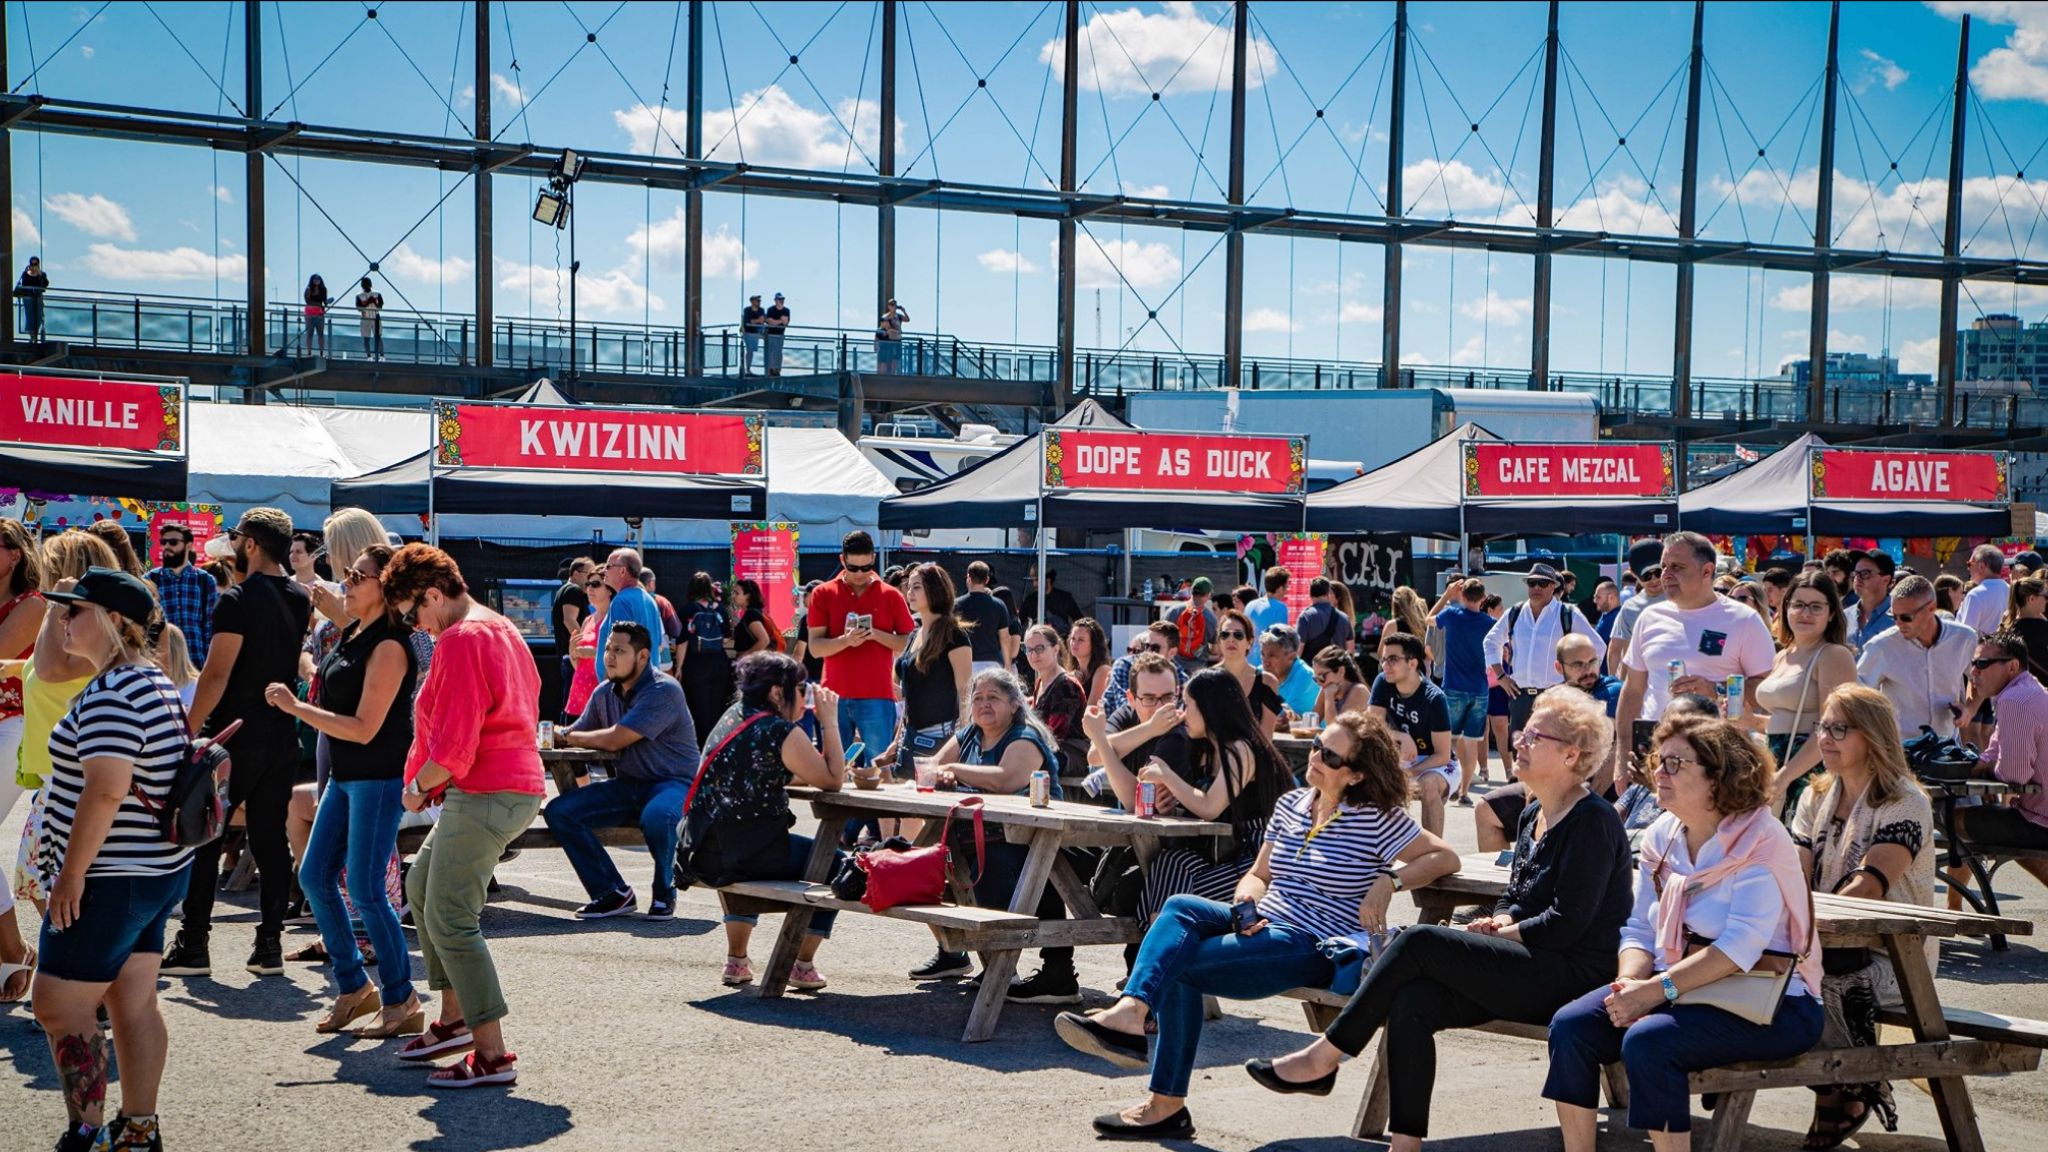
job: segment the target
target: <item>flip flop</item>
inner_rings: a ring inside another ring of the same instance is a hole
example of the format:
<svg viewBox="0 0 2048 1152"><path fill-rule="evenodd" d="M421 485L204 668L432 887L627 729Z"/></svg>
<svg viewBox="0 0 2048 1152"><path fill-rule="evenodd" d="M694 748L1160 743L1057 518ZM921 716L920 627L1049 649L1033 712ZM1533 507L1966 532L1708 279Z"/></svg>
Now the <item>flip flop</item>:
<svg viewBox="0 0 2048 1152"><path fill-rule="evenodd" d="M37 965L38 955L34 947L27 947L22 963L0 963L0 1003L18 1003L27 1000L32 983L32 977ZM25 974L30 978L22 981L18 992L11 990L17 978Z"/></svg>
<svg viewBox="0 0 2048 1152"><path fill-rule="evenodd" d="M1821 1152L1838 1147L1858 1132L1870 1119L1876 1109L1865 1103L1861 1113L1852 1117L1848 1111L1848 1104L1863 1102L1842 1097L1833 1103L1817 1103L1815 1117L1800 1147L1808 1152ZM1828 1125L1824 1131L1821 1125Z"/></svg>

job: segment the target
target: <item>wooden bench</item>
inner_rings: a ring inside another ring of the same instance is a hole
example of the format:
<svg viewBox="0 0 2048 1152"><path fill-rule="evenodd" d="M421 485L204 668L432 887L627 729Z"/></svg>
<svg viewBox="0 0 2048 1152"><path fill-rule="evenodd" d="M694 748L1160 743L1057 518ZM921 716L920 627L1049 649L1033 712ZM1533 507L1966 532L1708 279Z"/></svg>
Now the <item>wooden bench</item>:
<svg viewBox="0 0 2048 1152"><path fill-rule="evenodd" d="M877 913L861 902L840 900L821 887L802 881L744 881L714 889L727 899L727 908L741 914L781 913L793 905L811 909L861 913L928 925L937 930L943 947L953 952L982 952L1033 947L1138 943L1143 934L1132 917L1101 917L1083 920L1043 921L1031 914L961 903L896 906Z"/></svg>

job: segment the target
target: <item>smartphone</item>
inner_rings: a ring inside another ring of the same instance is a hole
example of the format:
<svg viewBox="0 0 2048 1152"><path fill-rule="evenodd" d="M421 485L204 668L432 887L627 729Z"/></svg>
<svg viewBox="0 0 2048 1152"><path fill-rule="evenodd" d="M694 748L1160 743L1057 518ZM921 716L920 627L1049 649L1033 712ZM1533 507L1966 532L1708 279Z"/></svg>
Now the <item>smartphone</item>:
<svg viewBox="0 0 2048 1152"><path fill-rule="evenodd" d="M804 707L806 711L815 711L815 684L807 682L804 686Z"/></svg>
<svg viewBox="0 0 2048 1152"><path fill-rule="evenodd" d="M848 612L845 619L844 632L851 633L859 630L861 619L860 613Z"/></svg>
<svg viewBox="0 0 2048 1152"><path fill-rule="evenodd" d="M873 627L873 620L872 615L867 614L863 614L858 617L858 626L861 631L872 631Z"/></svg>
<svg viewBox="0 0 2048 1152"><path fill-rule="evenodd" d="M1233 930L1242 934L1260 919L1256 902L1248 900L1234 905L1231 912Z"/></svg>

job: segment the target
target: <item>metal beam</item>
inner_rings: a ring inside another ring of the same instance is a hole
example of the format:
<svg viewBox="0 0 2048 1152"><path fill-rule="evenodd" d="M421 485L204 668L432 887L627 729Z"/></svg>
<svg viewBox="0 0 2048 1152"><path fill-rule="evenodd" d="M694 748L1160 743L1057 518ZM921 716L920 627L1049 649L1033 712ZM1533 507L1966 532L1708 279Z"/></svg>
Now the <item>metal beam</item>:
<svg viewBox="0 0 2048 1152"><path fill-rule="evenodd" d="M889 206L895 206L909 203L929 197L940 191L942 186L939 180L933 179L918 183L900 181L882 193L882 203Z"/></svg>
<svg viewBox="0 0 2048 1152"><path fill-rule="evenodd" d="M1051 407L1062 414L1071 405L1074 387L1076 326L1077 233L1080 216L1115 205L1114 199L1093 206L1069 200L1057 226L1056 342L1057 347ZM1078 43L1081 24L1079 0L1066 0L1062 59L1063 75L1060 151L1059 191L1069 197L1078 191L1077 143L1078 127Z"/></svg>
<svg viewBox="0 0 2048 1152"><path fill-rule="evenodd" d="M1392 43L1386 212L1396 221L1405 217L1402 177L1405 130L1405 79L1407 55L1407 0L1397 0ZM1400 388L1401 313L1402 305L1402 245L1398 233L1390 233L1385 243L1385 268L1383 280L1383 316L1381 385L1386 388Z"/></svg>
<svg viewBox="0 0 2048 1152"><path fill-rule="evenodd" d="M16 257L12 219L13 177L11 134L6 127L15 121L8 119L0 123L0 208L5 208L0 213L0 276L16 275ZM0 2L0 92L6 91L10 83L6 5ZM12 345L16 338L14 306L10 300L0 310L0 346Z"/></svg>
<svg viewBox="0 0 2048 1152"><path fill-rule="evenodd" d="M1272 225L1292 219L1295 214L1295 209L1287 208L1276 210L1258 210L1243 212L1236 214L1233 231L1240 234L1267 228Z"/></svg>
<svg viewBox="0 0 2048 1152"><path fill-rule="evenodd" d="M702 289L704 217L702 191L695 185L684 191L685 233L684 304L685 375L695 379L703 374L703 312ZM684 148L687 159L701 159L703 150L704 76L704 0L690 0L688 7L688 38L686 72L686 117Z"/></svg>
<svg viewBox="0 0 2048 1152"><path fill-rule="evenodd" d="M254 147L259 134L253 119L246 133L249 150L245 158L245 238L247 303L246 352L259 357L267 354L265 293L267 249L266 234L265 154ZM245 26L244 62L245 70L245 105L251 118L260 115L262 104L262 66L263 48L260 17L260 0L245 0L243 7ZM262 393L253 389L244 395L260 399Z"/></svg>
<svg viewBox="0 0 2048 1152"><path fill-rule="evenodd" d="M1824 258L1813 273L1810 302L1809 350L1810 372L1808 387L1807 420L1822 423L1826 414L1826 366L1830 303L1830 269L1825 257L1832 244L1832 204L1839 69L1838 55L1840 12L1839 0L1831 4L1825 67L1815 215L1815 246Z"/></svg>
<svg viewBox="0 0 2048 1152"><path fill-rule="evenodd" d="M251 131L250 152L267 153L275 147L299 135L305 127L302 123L291 122L283 124L267 124Z"/></svg>
<svg viewBox="0 0 2048 1152"><path fill-rule="evenodd" d="M1122 206L1127 203L1127 198L1122 196L1096 198L1078 197L1068 202L1066 209L1060 218L1078 221Z"/></svg>
<svg viewBox="0 0 2048 1152"><path fill-rule="evenodd" d="M40 94L31 94L24 98L16 98L0 115L0 128L11 126L30 115L42 101Z"/></svg>
<svg viewBox="0 0 2048 1152"><path fill-rule="evenodd" d="M476 153L476 166L479 174L494 174L534 155L537 150L532 144L513 145L491 144L480 140ZM479 0L480 4L489 0Z"/></svg>
<svg viewBox="0 0 2048 1152"><path fill-rule="evenodd" d="M495 363L493 172L504 165L486 160L491 134L491 61L490 0L474 0L474 135L479 144L478 166L473 179L474 285L476 320L476 364L486 369Z"/></svg>
<svg viewBox="0 0 2048 1152"><path fill-rule="evenodd" d="M1696 238L1696 228L1701 100L1704 64L1703 41L1704 0L1696 0L1689 65L1688 98L1682 172L1679 240L1687 245ZM1683 419L1691 417L1692 328L1694 308L1695 254L1688 249L1676 267L1671 407L1674 418Z"/></svg>
<svg viewBox="0 0 2048 1152"><path fill-rule="evenodd" d="M882 0L879 89L879 121L881 126L879 146L879 176L886 178L895 176L896 151L895 142L897 49L897 0ZM894 277L896 240L895 211L889 203L877 201L877 296L872 310L878 317L882 309L895 295Z"/></svg>
<svg viewBox="0 0 2048 1152"><path fill-rule="evenodd" d="M1957 64L1952 99L1951 144L1947 178L1943 249L1944 269L1940 286L1937 381L1941 396L1940 420L1946 423L1956 421L1957 351L1961 273L1957 266L1961 243L1961 212L1966 120L1969 92L1968 78L1970 15L1961 18Z"/></svg>
<svg viewBox="0 0 2048 1152"><path fill-rule="evenodd" d="M1549 4L1545 53L1537 196L1537 228L1548 229L1554 227L1554 190L1556 130L1559 2L1552 0ZM1552 301L1551 252L1543 251L1533 257L1531 364L1532 387L1547 391L1549 374Z"/></svg>
<svg viewBox="0 0 2048 1152"><path fill-rule="evenodd" d="M1245 156L1248 29L1249 23L1248 0L1234 0L1234 14L1227 201L1232 207L1243 206L1245 198ZM1226 269L1223 326L1223 379L1226 387L1239 387L1241 377L1244 297L1244 236L1235 217L1225 238Z"/></svg>

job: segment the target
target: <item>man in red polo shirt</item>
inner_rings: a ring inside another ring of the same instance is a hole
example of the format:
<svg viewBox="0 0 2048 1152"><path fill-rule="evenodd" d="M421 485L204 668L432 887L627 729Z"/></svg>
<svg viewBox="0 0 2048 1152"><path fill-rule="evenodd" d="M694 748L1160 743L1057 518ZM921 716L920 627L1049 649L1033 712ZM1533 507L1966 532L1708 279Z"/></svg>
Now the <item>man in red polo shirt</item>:
<svg viewBox="0 0 2048 1152"><path fill-rule="evenodd" d="M876 548L868 532L855 530L843 537L840 575L819 585L808 602L807 641L811 652L823 660L822 684L840 696L839 723L843 746L851 747L856 738L867 746L859 761L863 766L894 741L896 716L893 670L894 658L906 648L915 624L903 595L878 578Z"/></svg>

